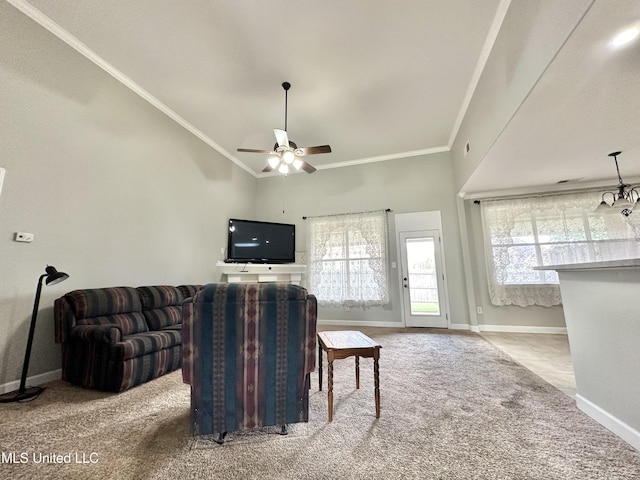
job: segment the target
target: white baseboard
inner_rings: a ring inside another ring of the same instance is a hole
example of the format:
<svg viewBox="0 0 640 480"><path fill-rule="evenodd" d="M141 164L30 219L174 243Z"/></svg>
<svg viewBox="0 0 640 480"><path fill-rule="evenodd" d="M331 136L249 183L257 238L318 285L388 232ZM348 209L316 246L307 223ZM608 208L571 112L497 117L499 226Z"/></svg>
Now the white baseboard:
<svg viewBox="0 0 640 480"><path fill-rule="evenodd" d="M473 332L473 327L467 324L455 324L451 323L449 328L451 329L458 330L472 330Z"/></svg>
<svg viewBox="0 0 640 480"><path fill-rule="evenodd" d="M640 451L640 433L632 427L623 422L608 412L584 397L578 393L575 397L578 408L602 425L631 445L635 449Z"/></svg>
<svg viewBox="0 0 640 480"><path fill-rule="evenodd" d="M359 326L378 327L387 327L404 328L404 325L400 322L388 322L370 321L348 320L336 320L318 319L317 322L318 325L333 326L342 326L355 327Z"/></svg>
<svg viewBox="0 0 640 480"><path fill-rule="evenodd" d="M61 379L62 372L61 368L56 370L28 377L27 376L26 386L38 386L48 382ZM20 386L20 380L10 382L0 385L0 394L17 390Z"/></svg>
<svg viewBox="0 0 640 480"><path fill-rule="evenodd" d="M471 330L478 333L483 332L492 332L515 333L527 333L550 334L562 334L566 335L567 331L566 327L552 327L530 326L499 325L482 325L472 326Z"/></svg>
<svg viewBox="0 0 640 480"><path fill-rule="evenodd" d="M452 323L448 327L453 330L469 330L476 333L485 332L524 333L553 334L567 334L567 327L552 327L530 326L498 325L473 325ZM339 319L338 320L318 319L318 325L352 327L362 326L373 327L387 327L404 328L405 326L399 322L388 322L366 321Z"/></svg>

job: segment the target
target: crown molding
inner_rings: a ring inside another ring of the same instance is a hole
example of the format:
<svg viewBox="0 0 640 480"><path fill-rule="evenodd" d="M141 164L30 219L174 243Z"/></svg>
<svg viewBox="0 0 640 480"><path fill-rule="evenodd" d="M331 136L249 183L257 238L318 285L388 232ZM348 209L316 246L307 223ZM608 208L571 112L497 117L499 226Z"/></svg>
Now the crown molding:
<svg viewBox="0 0 640 480"><path fill-rule="evenodd" d="M457 136L470 104L498 35L511 2L511 0L501 0L486 38L476 65L468 86L466 94L455 122L448 143L449 148L452 148L454 142Z"/></svg>
<svg viewBox="0 0 640 480"><path fill-rule="evenodd" d="M384 155L340 162L336 162L328 164L316 166L315 167L318 171L373 163L397 159L400 159L445 152L449 152L450 148L447 146L442 146L425 149L417 150ZM260 178L275 176L279 176L280 174L276 172L271 173L263 173L256 176ZM301 173L299 172L291 172L294 173Z"/></svg>
<svg viewBox="0 0 640 480"><path fill-rule="evenodd" d="M154 107L160 111L225 157L256 178L256 173L249 167L238 159L185 119L147 91L92 50L78 39L39 10L24 0L5 0L54 35L114 78Z"/></svg>

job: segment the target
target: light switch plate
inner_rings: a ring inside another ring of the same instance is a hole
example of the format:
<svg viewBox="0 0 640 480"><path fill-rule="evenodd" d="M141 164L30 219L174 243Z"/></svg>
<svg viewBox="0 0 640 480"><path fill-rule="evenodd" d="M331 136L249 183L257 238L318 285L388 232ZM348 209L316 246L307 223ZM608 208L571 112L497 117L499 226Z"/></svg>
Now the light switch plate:
<svg viewBox="0 0 640 480"><path fill-rule="evenodd" d="M0 167L0 196L2 192L2 187L5 174L5 170L6 171L4 168Z"/></svg>
<svg viewBox="0 0 640 480"><path fill-rule="evenodd" d="M21 232L16 232L15 235L15 239L13 239L17 242L22 242L29 243L33 242L34 238L34 234L33 233Z"/></svg>

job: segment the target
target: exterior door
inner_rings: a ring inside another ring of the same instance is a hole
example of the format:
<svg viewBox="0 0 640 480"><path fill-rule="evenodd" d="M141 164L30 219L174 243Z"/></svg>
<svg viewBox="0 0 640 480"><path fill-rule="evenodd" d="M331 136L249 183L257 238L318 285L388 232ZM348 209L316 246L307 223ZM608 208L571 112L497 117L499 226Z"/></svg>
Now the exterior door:
<svg viewBox="0 0 640 480"><path fill-rule="evenodd" d="M403 296L403 306L404 322L406 326L448 328L448 314L445 300L444 283L440 234L438 230L424 230L426 231L399 232L401 260L401 284Z"/></svg>

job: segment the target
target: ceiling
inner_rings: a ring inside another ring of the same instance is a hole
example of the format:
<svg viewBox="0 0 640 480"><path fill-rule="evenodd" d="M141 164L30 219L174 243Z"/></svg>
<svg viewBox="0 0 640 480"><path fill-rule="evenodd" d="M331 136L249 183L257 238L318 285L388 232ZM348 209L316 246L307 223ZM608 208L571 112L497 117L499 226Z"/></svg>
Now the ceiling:
<svg viewBox="0 0 640 480"><path fill-rule="evenodd" d="M259 178L266 163L266 155L236 152L236 148L272 149L275 141L273 128L284 128L284 81L290 82L287 126L289 137L300 146L331 145L333 153L306 157L318 170L401 158L450 150L465 120L498 34L507 40L523 30L502 23L510 7L524 0L405 0L401 2L341 0L308 1L198 0L179 2L168 0L56 0L7 0L72 46L237 164ZM528 71L530 88L521 95L513 114L506 117L493 136L483 139L487 146L461 190L469 196L500 190L536 188L569 179L576 183L616 179L613 162L605 156L612 150L624 150L619 158L622 177L640 177L640 41L615 51L607 43L618 30L640 21L640 2L633 0L571 0L587 6L576 22L574 12L552 19L567 32L555 40L554 53L541 69ZM532 39L539 19L532 18L526 28ZM540 8L556 0L539 0ZM532 65L537 50L532 44Z"/></svg>

